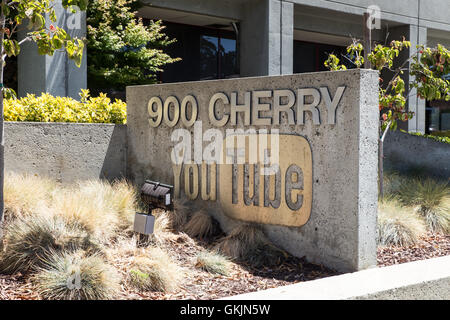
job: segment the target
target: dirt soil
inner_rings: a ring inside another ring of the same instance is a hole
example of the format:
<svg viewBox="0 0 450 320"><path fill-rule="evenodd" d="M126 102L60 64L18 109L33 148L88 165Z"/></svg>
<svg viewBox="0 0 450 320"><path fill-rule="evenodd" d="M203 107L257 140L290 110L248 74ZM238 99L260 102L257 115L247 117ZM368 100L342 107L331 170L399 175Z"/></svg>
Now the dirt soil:
<svg viewBox="0 0 450 320"><path fill-rule="evenodd" d="M214 275L195 268L195 257L197 253L211 247L211 242L205 242L192 239L183 233L175 236L173 241L164 244L166 251L182 266L189 270L182 286L175 292L170 293L150 292L137 292L124 287L116 299L214 299L287 285L303 281L307 281L339 274L339 273L319 265L308 263L304 258L286 257L276 266L270 267L257 268L244 264L232 263L231 270L229 276ZM442 256L450 255L450 236L428 234L415 245L410 247L382 247L378 248L377 258L379 267ZM0 300L21 299L40 299L29 279L19 274L13 275L0 275Z"/></svg>
<svg viewBox="0 0 450 320"><path fill-rule="evenodd" d="M446 235L428 233L426 236L420 238L417 244L407 247L378 247L377 260L378 266L386 266L403 263L449 255L450 255L450 235L444 236Z"/></svg>

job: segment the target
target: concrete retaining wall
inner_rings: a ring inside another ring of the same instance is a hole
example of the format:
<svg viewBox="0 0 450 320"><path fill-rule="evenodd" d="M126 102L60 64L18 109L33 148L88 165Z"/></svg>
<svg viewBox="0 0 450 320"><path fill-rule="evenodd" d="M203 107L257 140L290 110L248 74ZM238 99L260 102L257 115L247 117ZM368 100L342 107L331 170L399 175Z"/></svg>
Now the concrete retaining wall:
<svg viewBox="0 0 450 320"><path fill-rule="evenodd" d="M450 144L443 143L424 137L416 136L398 131L387 133L384 144L384 165L385 169L392 169L397 171L404 172L411 169L426 173L446 179L450 178Z"/></svg>
<svg viewBox="0 0 450 320"><path fill-rule="evenodd" d="M47 123L21 122L5 122L5 170L10 171L48 176L60 182L67 183L77 180L81 180L101 178L112 179L126 175L126 125L102 124Z"/></svg>

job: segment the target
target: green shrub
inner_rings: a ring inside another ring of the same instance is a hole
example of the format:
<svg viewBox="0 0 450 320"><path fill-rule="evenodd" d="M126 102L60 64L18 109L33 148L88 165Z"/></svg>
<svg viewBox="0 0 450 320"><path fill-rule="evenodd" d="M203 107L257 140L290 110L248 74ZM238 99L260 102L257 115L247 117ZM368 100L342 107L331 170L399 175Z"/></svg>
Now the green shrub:
<svg viewBox="0 0 450 320"><path fill-rule="evenodd" d="M418 136L430 139L444 143L450 144L450 137L448 136L449 134L448 132L444 131L440 133L428 134L424 134L417 132L407 132L403 130L401 130L402 132L417 136Z"/></svg>
<svg viewBox="0 0 450 320"><path fill-rule="evenodd" d="M123 101L116 99L113 103L105 94L101 94L97 97L89 97L89 90L84 90L80 93L81 101L78 101L69 97L55 97L49 94L45 93L38 97L30 93L26 97L19 99L6 99L4 102L4 113L5 121L55 122L99 123L111 123L122 124L126 123L126 105Z"/></svg>
<svg viewBox="0 0 450 320"><path fill-rule="evenodd" d="M0 257L0 271L5 273L24 272L32 271L36 268L42 266L43 260L47 258L49 252L74 251L80 249L90 249L97 251L98 247L92 240L88 233L76 223L69 224L60 217L56 216L38 215L33 215L32 218L28 217L22 217L18 218L8 225L5 231L5 238L6 246Z"/></svg>
<svg viewBox="0 0 450 320"><path fill-rule="evenodd" d="M68 253L57 253L53 252L46 260L44 266L38 269L36 273L32 278L38 292L44 299L55 300L102 300L114 298L119 289L119 278L118 273L98 256L94 255L86 256L83 251Z"/></svg>
<svg viewBox="0 0 450 320"><path fill-rule="evenodd" d="M90 85L94 90L107 88L122 91L128 85L136 85L157 83L156 73L163 70L163 66L181 60L177 58L172 58L164 52L168 46L175 41L164 34L164 27L160 21L150 21L144 24L142 19L136 17L136 11L144 5L138 0L109 1L105 0L91 0L88 5L87 14L87 40L86 44L89 55L87 71Z"/></svg>
<svg viewBox="0 0 450 320"><path fill-rule="evenodd" d="M434 131L429 134L436 137L445 137L450 138L450 130L446 130L442 131Z"/></svg>

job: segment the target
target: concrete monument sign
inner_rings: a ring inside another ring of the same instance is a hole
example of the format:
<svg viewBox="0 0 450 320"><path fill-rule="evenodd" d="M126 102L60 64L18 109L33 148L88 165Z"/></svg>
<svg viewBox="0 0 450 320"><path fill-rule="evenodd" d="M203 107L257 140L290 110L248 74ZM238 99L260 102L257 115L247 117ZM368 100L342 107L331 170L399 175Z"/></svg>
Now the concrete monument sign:
<svg viewBox="0 0 450 320"><path fill-rule="evenodd" d="M175 198L186 197L192 200L193 205L206 205L226 231L236 220L261 224L269 237L277 244L293 254L344 271L363 269L376 264L377 155L378 119L378 73L370 70L340 71L268 77L246 78L160 85L127 87L128 119L128 161L127 174L138 184L150 179L175 185Z"/></svg>

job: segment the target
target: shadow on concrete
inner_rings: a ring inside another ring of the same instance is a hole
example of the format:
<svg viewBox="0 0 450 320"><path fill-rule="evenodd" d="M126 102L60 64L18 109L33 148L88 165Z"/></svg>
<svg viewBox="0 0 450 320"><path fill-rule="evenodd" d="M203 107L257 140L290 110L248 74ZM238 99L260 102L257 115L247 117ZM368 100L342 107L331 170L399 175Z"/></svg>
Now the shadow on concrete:
<svg viewBox="0 0 450 320"><path fill-rule="evenodd" d="M113 130L103 163L100 174L100 178L110 181L126 177L126 170L127 148L127 125L115 125Z"/></svg>

